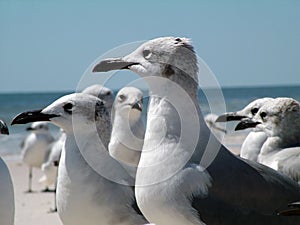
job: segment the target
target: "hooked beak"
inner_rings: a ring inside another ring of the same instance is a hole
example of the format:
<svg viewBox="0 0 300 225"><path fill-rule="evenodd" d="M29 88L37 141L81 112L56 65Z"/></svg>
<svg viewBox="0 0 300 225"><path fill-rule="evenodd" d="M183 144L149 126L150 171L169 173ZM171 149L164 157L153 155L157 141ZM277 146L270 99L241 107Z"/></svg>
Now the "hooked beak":
<svg viewBox="0 0 300 225"><path fill-rule="evenodd" d="M230 113L226 113L221 115L217 118L215 122L221 122L236 121L237 121L241 120L248 117L242 115L238 115L237 112L228 112Z"/></svg>
<svg viewBox="0 0 300 225"><path fill-rule="evenodd" d="M137 65L140 63L132 62L127 62L125 61L121 58L112 58L110 59L106 59L97 64L93 69L92 72L107 72L113 70L117 70L128 69L133 65Z"/></svg>
<svg viewBox="0 0 300 225"><path fill-rule="evenodd" d="M235 131L242 130L249 128L253 128L257 126L257 125L261 123L259 122L257 122L250 119L245 119L243 120L237 124L236 128L235 126Z"/></svg>
<svg viewBox="0 0 300 225"><path fill-rule="evenodd" d="M9 135L9 131L7 126L5 122L1 120L0 121L0 134L2 134Z"/></svg>
<svg viewBox="0 0 300 225"><path fill-rule="evenodd" d="M132 109L138 109L136 110L142 111L142 104L139 102L135 103L133 106L132 104Z"/></svg>
<svg viewBox="0 0 300 225"><path fill-rule="evenodd" d="M19 114L12 120L11 125L18 124L26 124L31 122L44 121L50 121L50 119L54 117L58 117L58 115L52 114L46 114L42 113L42 110L34 110L36 111L32 111L24 112Z"/></svg>

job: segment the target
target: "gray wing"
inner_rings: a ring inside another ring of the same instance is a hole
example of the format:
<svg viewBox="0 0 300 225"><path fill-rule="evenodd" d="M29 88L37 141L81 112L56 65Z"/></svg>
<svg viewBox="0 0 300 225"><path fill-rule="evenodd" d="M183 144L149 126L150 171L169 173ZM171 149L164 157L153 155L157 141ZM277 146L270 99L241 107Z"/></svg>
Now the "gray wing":
<svg viewBox="0 0 300 225"><path fill-rule="evenodd" d="M300 189L297 183L269 168L254 162L249 161L238 158L232 154L223 146L222 146L218 154L212 163L207 169L212 179L212 185L209 190L209 194L205 197L195 196L192 200L192 205L198 212L201 220L210 225L220 224L225 225L239 224L248 225L258 224L265 225L300 224L300 217L283 217L276 215L280 210L286 208L289 203L300 200Z"/></svg>

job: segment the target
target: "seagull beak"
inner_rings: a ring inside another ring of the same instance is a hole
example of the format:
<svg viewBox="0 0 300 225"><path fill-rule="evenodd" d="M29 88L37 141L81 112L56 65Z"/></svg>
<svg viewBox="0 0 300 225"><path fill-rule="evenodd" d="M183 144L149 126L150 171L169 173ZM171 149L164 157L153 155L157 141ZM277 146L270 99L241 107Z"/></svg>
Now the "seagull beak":
<svg viewBox="0 0 300 225"><path fill-rule="evenodd" d="M140 111L142 111L142 106L140 102L135 103L133 106L132 104L132 109L136 109Z"/></svg>
<svg viewBox="0 0 300 225"><path fill-rule="evenodd" d="M11 125L18 124L26 124L31 122L42 121L50 121L50 119L54 117L58 117L58 115L52 114L48 114L42 113L42 110L35 110L37 111L32 111L24 112L19 114L12 120Z"/></svg>
<svg viewBox="0 0 300 225"><path fill-rule="evenodd" d="M250 119L246 119L242 120L240 123L239 122L235 128L235 131L242 130L249 128L253 128L257 126L257 125L261 123L259 122L257 122Z"/></svg>
<svg viewBox="0 0 300 225"><path fill-rule="evenodd" d="M116 70L129 69L130 67L130 66L139 64L140 63L132 62L128 62L124 60L121 58L112 58L110 59L106 59L97 64L93 69L92 72L107 72L112 70Z"/></svg>
<svg viewBox="0 0 300 225"><path fill-rule="evenodd" d="M221 115L217 118L215 122L222 122L235 121L239 121L245 118L247 118L246 116L242 115L238 115L237 112L229 112L231 113L226 113Z"/></svg>
<svg viewBox="0 0 300 225"><path fill-rule="evenodd" d="M2 134L9 135L9 131L7 126L4 121L0 120L0 133Z"/></svg>

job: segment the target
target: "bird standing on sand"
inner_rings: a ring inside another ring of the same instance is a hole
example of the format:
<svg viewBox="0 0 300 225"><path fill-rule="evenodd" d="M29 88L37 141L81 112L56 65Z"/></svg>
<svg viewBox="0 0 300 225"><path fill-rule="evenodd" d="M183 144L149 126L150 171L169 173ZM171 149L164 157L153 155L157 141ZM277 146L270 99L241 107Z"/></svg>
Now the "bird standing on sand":
<svg viewBox="0 0 300 225"><path fill-rule="evenodd" d="M211 135L205 123L199 107L197 96L198 84L198 74L197 59L190 41L185 38L164 37L151 40L143 44L129 55L119 58L103 60L93 68L93 72L103 72L118 69L128 69L147 79L150 91L150 99L147 117L147 124L143 148L137 172L135 191L138 205L146 218L157 225L194 225L205 224L210 225L255 224L264 225L300 224L300 218L282 217L277 216L276 211L290 203L300 199L300 190L297 183L269 168L234 156ZM215 151L215 158L206 157ZM196 147L192 144L196 141Z"/></svg>
<svg viewBox="0 0 300 225"><path fill-rule="evenodd" d="M40 169L45 160L46 157L49 152L49 145L53 142L55 141L53 137L50 132L48 125L46 122L37 122L30 124L32 125L26 129L31 132L23 141L21 145L22 149L22 159L25 164L29 167L29 182L28 193L32 192L32 169L34 168L38 168ZM49 189L48 188L47 185L45 191Z"/></svg>
<svg viewBox="0 0 300 225"><path fill-rule="evenodd" d="M89 225L132 225L145 224L147 221L135 211L134 204L134 195L132 187L126 185L128 179L132 179L119 163L110 156L107 150L111 129L109 113L103 102L99 98L86 94L78 93L65 96L57 100L43 110L22 113L15 117L11 124L19 124L37 121L48 121L62 128L66 134L66 140L63 149L59 165L57 192L57 203L59 216L65 225L80 225L84 224ZM117 179L120 183L108 180L110 179Z"/></svg>
<svg viewBox="0 0 300 225"><path fill-rule="evenodd" d="M44 185L49 187L50 186L56 183L57 173L57 167L59 166L55 165L60 161L61 151L63 146L66 138L66 136L63 130L61 130L60 133L59 137L56 141L52 142L49 146L49 154L47 158L43 164L42 163L41 170L42 170L44 174L39 180L39 182L44 184Z"/></svg>
<svg viewBox="0 0 300 225"><path fill-rule="evenodd" d="M7 166L1 157L0 158L0 224L7 225L13 225L14 223L15 204L14 203L14 189L12 181L9 170L8 170ZM0 134L8 135L9 133L7 126L1 119L0 121Z"/></svg>

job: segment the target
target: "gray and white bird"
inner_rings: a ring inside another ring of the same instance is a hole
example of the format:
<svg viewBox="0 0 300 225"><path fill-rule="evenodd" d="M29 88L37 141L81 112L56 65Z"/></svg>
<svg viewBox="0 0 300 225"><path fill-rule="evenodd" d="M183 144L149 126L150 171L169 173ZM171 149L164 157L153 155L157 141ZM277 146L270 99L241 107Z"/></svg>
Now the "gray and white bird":
<svg viewBox="0 0 300 225"><path fill-rule="evenodd" d="M44 174L43 175L39 180L39 182L44 184L44 185L49 187L50 186L54 184L55 184L57 175L57 166L55 165L60 159L61 153L66 137L65 133L61 129L61 134L60 134L58 139L49 145L49 154L47 158L43 164L42 163L41 169Z"/></svg>
<svg viewBox="0 0 300 225"><path fill-rule="evenodd" d="M27 193L28 192L32 192L32 172L33 168L37 168L40 169L45 160L46 157L49 152L49 145L55 141L49 129L48 123L46 122L33 122L27 129L27 131L30 131L30 134L26 136L21 145L22 149L22 159L25 164L29 167L29 185ZM47 185L45 190L47 190Z"/></svg>
<svg viewBox="0 0 300 225"><path fill-rule="evenodd" d="M254 131L261 132L265 132L268 138L263 145L260 153L258 157L259 162L276 170L288 176L294 180L300 183L300 106L299 102L291 98L277 98L264 104L253 119L249 121L246 120L244 126L255 126Z"/></svg>
<svg viewBox="0 0 300 225"><path fill-rule="evenodd" d="M57 203L59 216L65 225L80 225L84 224L91 225L126 225L145 224L147 221L135 211L134 205L134 193L132 187L126 185L127 181L130 177L121 165L109 155L107 150L111 129L110 118L109 113L103 102L98 98L87 94L77 93L62 97L44 109L40 110L22 113L15 117L11 124L19 124L37 121L48 121L58 126L64 130L66 134L66 138L59 164L57 191Z"/></svg>
<svg viewBox="0 0 300 225"><path fill-rule="evenodd" d="M49 210L49 212L57 212L56 197L57 176L58 174L58 165L60 160L62 149L65 143L66 137L66 135L62 129L61 129L59 138L58 139L49 145L49 153L47 158L43 164L42 163L41 169L43 173L43 175L39 180L39 182L44 184L44 185L48 187L52 185L54 185L54 208Z"/></svg>
<svg viewBox="0 0 300 225"><path fill-rule="evenodd" d="M49 146L50 151L49 155L43 164L41 168L44 174L39 180L39 182L43 183L48 186L52 185L53 184L56 184L57 176L58 165L55 164L59 163L60 158L62 149L63 148L66 137L66 135L62 129L61 133L58 139ZM112 90L101 85L96 84L88 87L81 91L84 93L89 94L99 98L105 101L105 103L104 103L109 110L110 113L112 107L114 95L112 91ZM57 210L56 203L54 209L50 209L50 212L56 212ZM56 198L56 185L55 185L54 198L55 200Z"/></svg>
<svg viewBox="0 0 300 225"><path fill-rule="evenodd" d="M258 132L251 131L247 136L244 141L241 147L240 154L241 157L253 161L257 161L258 156L262 147L262 146L267 139L267 135L263 132ZM218 122L237 121L244 120L242 119L249 118L253 118L261 107L267 102L272 100L272 98L266 98L263 98L255 100L251 102L241 110L236 112L230 112L219 116L216 121Z"/></svg>
<svg viewBox="0 0 300 225"><path fill-rule="evenodd" d="M111 137L108 148L110 155L124 165L125 169L129 172L131 176L135 177L136 171L140 157L143 144L144 140L145 129L144 125L142 121L143 93L138 89L134 87L123 87L118 93L114 102L113 108L114 114Z"/></svg>
<svg viewBox="0 0 300 225"><path fill-rule="evenodd" d="M203 119L197 99L198 83L198 73L197 59L190 41L185 38L164 37L151 40L143 44L130 54L121 58L112 58L103 60L93 68L93 72L103 72L119 69L128 69L145 78L150 90L150 100L148 108L147 123L143 148L137 172L135 192L138 205L144 215L149 221L158 225L197 225L202 224L213 225L220 224L224 225L231 224L265 224L276 225L300 223L300 218L282 217L277 216L276 212L290 203L300 199L300 190L297 183L269 168L251 161L243 160L233 155L212 136Z"/></svg>
<svg viewBox="0 0 300 225"><path fill-rule="evenodd" d="M7 225L13 225L14 223L15 204L14 201L14 189L10 173L4 160L0 157L0 224ZM9 133L7 126L4 121L0 120L0 134L8 135Z"/></svg>
<svg viewBox="0 0 300 225"><path fill-rule="evenodd" d="M111 109L114 101L114 95L112 90L99 84L96 84L89 86L83 90L82 89L82 93L89 94L99 98L104 101L105 101L105 104L108 109Z"/></svg>

